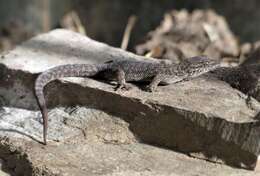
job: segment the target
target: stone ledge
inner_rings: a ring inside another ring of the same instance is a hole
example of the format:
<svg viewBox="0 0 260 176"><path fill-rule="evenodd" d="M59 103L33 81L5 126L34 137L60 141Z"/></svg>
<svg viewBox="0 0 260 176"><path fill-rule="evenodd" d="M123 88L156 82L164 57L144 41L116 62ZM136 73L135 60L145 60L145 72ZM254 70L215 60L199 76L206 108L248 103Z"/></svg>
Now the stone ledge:
<svg viewBox="0 0 260 176"><path fill-rule="evenodd" d="M24 175L33 175L38 176L42 175L46 176L61 175L83 176L88 175L94 176L98 175L111 176L138 176L142 175L147 176L179 176L186 175L221 176L225 175L236 176L255 176L259 175L260 171L249 171L241 169L235 169L228 166L213 163L198 159L191 158L186 155L155 147L139 143L133 143L126 145L118 145L106 143L95 142L87 140L77 140L73 142L67 142L65 145L52 143L46 147L34 142L34 143L22 141L7 141L1 140L1 153L5 152L8 156L6 160L9 166L13 169L13 173Z"/></svg>

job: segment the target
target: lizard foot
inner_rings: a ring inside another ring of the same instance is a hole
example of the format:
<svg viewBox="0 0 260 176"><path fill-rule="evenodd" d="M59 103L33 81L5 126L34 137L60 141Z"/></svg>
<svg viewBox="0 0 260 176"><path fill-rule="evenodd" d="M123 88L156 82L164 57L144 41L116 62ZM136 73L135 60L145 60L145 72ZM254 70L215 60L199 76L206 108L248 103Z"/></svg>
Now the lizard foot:
<svg viewBox="0 0 260 176"><path fill-rule="evenodd" d="M246 101L246 105L251 109L253 109L252 95L251 97L251 95L247 95Z"/></svg>
<svg viewBox="0 0 260 176"><path fill-rule="evenodd" d="M115 91L117 91L122 90L127 91L133 88L132 87L130 84L119 84L115 87Z"/></svg>
<svg viewBox="0 0 260 176"><path fill-rule="evenodd" d="M149 86L147 86L143 89L148 92L155 92L156 91L156 87L148 85Z"/></svg>

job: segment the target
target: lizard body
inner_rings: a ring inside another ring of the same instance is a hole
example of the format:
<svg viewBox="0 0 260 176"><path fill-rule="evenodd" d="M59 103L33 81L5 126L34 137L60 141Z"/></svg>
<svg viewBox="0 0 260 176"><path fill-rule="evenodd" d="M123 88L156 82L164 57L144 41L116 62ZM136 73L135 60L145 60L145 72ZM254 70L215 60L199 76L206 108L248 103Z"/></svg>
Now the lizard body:
<svg viewBox="0 0 260 176"><path fill-rule="evenodd" d="M43 136L44 144L47 144L46 138L47 134L48 120L47 107L45 101L43 89L50 82L56 79L64 77L93 77L98 76L103 78L107 80L116 80L118 84L118 89L129 89L130 85L125 82L132 81L136 81L140 82L145 81L150 81L150 83L147 87L147 90L152 92L157 88L158 84L172 84L182 80L193 78L210 71L220 67L220 63L218 61L209 59L205 57L194 57L185 60L178 64L167 63L163 62L149 62L145 61L125 60L116 60L102 64L79 64L63 65L52 68L40 74L37 78L35 84L35 93L37 98L38 104L40 108L43 120Z"/></svg>

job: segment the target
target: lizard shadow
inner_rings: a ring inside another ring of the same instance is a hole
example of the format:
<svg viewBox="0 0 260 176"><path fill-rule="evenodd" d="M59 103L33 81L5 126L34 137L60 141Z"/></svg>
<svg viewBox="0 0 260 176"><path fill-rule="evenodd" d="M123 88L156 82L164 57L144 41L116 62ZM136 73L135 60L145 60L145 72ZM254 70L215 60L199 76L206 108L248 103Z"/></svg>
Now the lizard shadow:
<svg viewBox="0 0 260 176"><path fill-rule="evenodd" d="M147 90L147 86L148 87L150 82L148 81L144 81L140 82L136 81L130 81L126 83L130 86L128 89L123 89L125 88L121 89L124 91L128 91L134 88L135 87L143 91L146 91L150 92ZM116 81L110 81L103 79L99 78L95 78L95 80L96 80L103 83L108 84L112 86L114 86L114 91L117 91L118 85ZM158 84L161 86L165 86L169 84L167 84Z"/></svg>

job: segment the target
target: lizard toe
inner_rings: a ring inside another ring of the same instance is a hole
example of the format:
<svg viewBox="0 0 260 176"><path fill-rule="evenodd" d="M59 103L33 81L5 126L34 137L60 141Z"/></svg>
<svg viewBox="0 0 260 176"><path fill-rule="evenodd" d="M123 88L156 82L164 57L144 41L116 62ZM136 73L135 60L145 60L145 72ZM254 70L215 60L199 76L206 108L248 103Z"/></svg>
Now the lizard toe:
<svg viewBox="0 0 260 176"><path fill-rule="evenodd" d="M133 88L132 87L132 86L128 84L124 84L116 86L115 91L121 91L119 90L127 91Z"/></svg>
<svg viewBox="0 0 260 176"><path fill-rule="evenodd" d="M149 85L145 87L145 91L150 92L154 92L155 90L156 89L152 86Z"/></svg>

